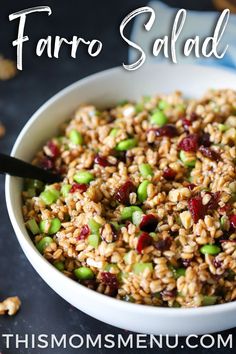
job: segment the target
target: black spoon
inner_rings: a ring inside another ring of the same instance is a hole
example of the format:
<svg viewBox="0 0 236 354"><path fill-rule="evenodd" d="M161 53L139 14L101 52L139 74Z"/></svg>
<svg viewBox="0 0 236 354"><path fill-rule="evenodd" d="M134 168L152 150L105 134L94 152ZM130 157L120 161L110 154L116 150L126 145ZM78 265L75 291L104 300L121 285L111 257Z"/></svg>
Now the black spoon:
<svg viewBox="0 0 236 354"><path fill-rule="evenodd" d="M53 173L43 169L35 166L29 163L27 163L19 159L9 156L0 153L0 174L8 174L12 176L22 177L23 178L35 179L45 182L43 183L51 184L53 183L62 181L62 176L59 174Z"/></svg>

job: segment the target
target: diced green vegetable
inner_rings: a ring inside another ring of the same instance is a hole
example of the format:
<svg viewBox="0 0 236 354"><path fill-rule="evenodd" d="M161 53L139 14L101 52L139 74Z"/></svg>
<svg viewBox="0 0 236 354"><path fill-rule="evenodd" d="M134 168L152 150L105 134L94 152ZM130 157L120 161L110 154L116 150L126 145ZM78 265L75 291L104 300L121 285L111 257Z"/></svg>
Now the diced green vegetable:
<svg viewBox="0 0 236 354"><path fill-rule="evenodd" d="M236 202L236 193L232 193L231 197L230 198L229 203L231 204Z"/></svg>
<svg viewBox="0 0 236 354"><path fill-rule="evenodd" d="M194 167L196 163L196 159L191 156L190 158L187 153L185 151L181 150L180 153L180 158L182 162L183 162L185 166L192 167Z"/></svg>
<svg viewBox="0 0 236 354"><path fill-rule="evenodd" d="M87 184L91 182L93 179L94 181L94 175L88 171L82 171L82 170L78 172L74 175L74 181L80 184Z"/></svg>
<svg viewBox="0 0 236 354"><path fill-rule="evenodd" d="M146 177L151 176L153 176L153 172L152 167L148 164L143 164L145 163L141 164L139 167L139 170L142 176L146 178Z"/></svg>
<svg viewBox="0 0 236 354"><path fill-rule="evenodd" d="M35 235L40 234L40 230L38 225L34 218L31 219L26 222L26 226L30 231L33 235Z"/></svg>
<svg viewBox="0 0 236 354"><path fill-rule="evenodd" d="M119 223L115 221L112 221L111 223L115 228L116 231L120 230L121 226L122 225L117 224Z"/></svg>
<svg viewBox="0 0 236 354"><path fill-rule="evenodd" d="M161 127L165 125L166 123L167 125L168 119L167 117L162 111L158 110L151 116L151 124L155 124Z"/></svg>
<svg viewBox="0 0 236 354"><path fill-rule="evenodd" d="M51 220L51 226L50 224L49 234L53 234L57 233L60 230L61 226L61 221L57 218L55 218Z"/></svg>
<svg viewBox="0 0 236 354"><path fill-rule="evenodd" d="M232 193L236 193L236 181L234 181L229 184L229 188Z"/></svg>
<svg viewBox="0 0 236 354"><path fill-rule="evenodd" d="M203 306L207 306L216 304L217 300L217 296L203 296L202 304Z"/></svg>
<svg viewBox="0 0 236 354"><path fill-rule="evenodd" d="M69 134L69 138L72 143L76 145L82 145L83 143L83 138L80 132L79 133L76 129L72 129L74 130L71 130Z"/></svg>
<svg viewBox="0 0 236 354"><path fill-rule="evenodd" d="M142 182L139 186L137 190L137 192L138 198L140 202L144 202L147 198L147 190L148 186L150 183L150 182L146 180Z"/></svg>
<svg viewBox="0 0 236 354"><path fill-rule="evenodd" d="M57 201L57 200L60 196L60 192L57 190L52 188L48 188L41 192L40 197L46 205L50 205Z"/></svg>
<svg viewBox="0 0 236 354"><path fill-rule="evenodd" d="M155 241L158 240L158 234L154 232L150 232L149 234Z"/></svg>
<svg viewBox="0 0 236 354"><path fill-rule="evenodd" d="M122 141L117 144L116 149L118 151L126 151L133 148L137 146L137 140L134 138L129 138L131 139L127 139Z"/></svg>
<svg viewBox="0 0 236 354"><path fill-rule="evenodd" d="M110 134L109 135L113 137L116 137L119 131L119 129L117 128L113 128L110 132Z"/></svg>
<svg viewBox="0 0 236 354"><path fill-rule="evenodd" d="M111 263L107 263L105 267L105 271L109 272L113 269L114 270L119 271L119 266L118 268L117 264Z"/></svg>
<svg viewBox="0 0 236 354"><path fill-rule="evenodd" d="M94 234L99 235L99 229L100 229L102 225L98 223L92 218L90 220L89 218L88 224L90 229L93 235Z"/></svg>
<svg viewBox="0 0 236 354"><path fill-rule="evenodd" d="M161 100L158 105L158 107L160 110L164 110L170 107L170 105L167 101L163 100Z"/></svg>
<svg viewBox="0 0 236 354"><path fill-rule="evenodd" d="M54 196L54 197L58 199L60 196L60 191L50 186L47 186L45 190L50 190L50 191Z"/></svg>
<svg viewBox="0 0 236 354"><path fill-rule="evenodd" d="M136 206L128 206L130 207L126 207L122 210L121 215L121 219L124 220L131 219L134 212L136 211L140 211L142 212L141 208L140 208Z"/></svg>
<svg viewBox="0 0 236 354"><path fill-rule="evenodd" d="M31 180L33 179L27 179L25 182L25 187L28 191L28 189L33 189L37 192L41 192L44 188L44 186L45 186L43 182L35 179Z"/></svg>
<svg viewBox="0 0 236 354"><path fill-rule="evenodd" d="M229 126L224 124L220 124L219 123L218 128L221 132L224 132L228 130L229 128Z"/></svg>
<svg viewBox="0 0 236 354"><path fill-rule="evenodd" d="M161 292L156 292L152 294L154 295L153 296L158 299L161 299L162 295L161 297Z"/></svg>
<svg viewBox="0 0 236 354"><path fill-rule="evenodd" d="M95 234L92 234L88 236L88 241L89 245L95 248L97 248L101 240L100 236Z"/></svg>
<svg viewBox="0 0 236 354"><path fill-rule="evenodd" d="M130 295L126 294L122 299L124 301L129 302L133 302L131 303L135 302L134 298Z"/></svg>
<svg viewBox="0 0 236 354"><path fill-rule="evenodd" d="M122 100L118 102L117 105L119 106L123 106L129 103L129 101L127 100Z"/></svg>
<svg viewBox="0 0 236 354"><path fill-rule="evenodd" d="M213 245L209 244L208 244L206 245L205 245L200 248L200 252L203 254L217 255L217 254L221 252L221 248L219 246L212 244Z"/></svg>
<svg viewBox="0 0 236 354"><path fill-rule="evenodd" d="M141 263L135 263L133 266L133 272L138 275L142 273L147 269L150 269L148 270L153 271L153 264L151 263L143 263L139 262Z"/></svg>
<svg viewBox="0 0 236 354"><path fill-rule="evenodd" d="M120 272L118 278L119 282L122 282L123 280L128 278L129 274L130 273L124 272Z"/></svg>
<svg viewBox="0 0 236 354"><path fill-rule="evenodd" d="M177 108L179 112L184 113L186 109L186 108L185 104L181 103L183 104L177 104L176 107Z"/></svg>
<svg viewBox="0 0 236 354"><path fill-rule="evenodd" d="M76 269L75 268L74 273L75 275L78 280L89 280L94 278L94 274L92 270L90 268L86 267L81 267Z"/></svg>
<svg viewBox="0 0 236 354"><path fill-rule="evenodd" d="M55 261L53 264L55 268L62 272L62 270L63 272L65 268L64 263L65 262L59 261Z"/></svg>
<svg viewBox="0 0 236 354"><path fill-rule="evenodd" d="M176 275L177 277L184 276L185 276L186 270L185 268L180 268L176 269Z"/></svg>
<svg viewBox="0 0 236 354"><path fill-rule="evenodd" d="M49 235L55 234L56 233L60 230L61 226L61 223L59 219L57 218L55 218L51 220L42 220L39 225L39 226L41 233L45 233ZM47 232L47 229L48 223L50 223L50 226Z"/></svg>
<svg viewBox="0 0 236 354"><path fill-rule="evenodd" d="M124 260L125 264L129 264L128 259L131 251L130 251L124 254Z"/></svg>
<svg viewBox="0 0 236 354"><path fill-rule="evenodd" d="M186 270L185 268L174 268L173 266L172 271L175 279L177 279L181 276L185 276Z"/></svg>
<svg viewBox="0 0 236 354"><path fill-rule="evenodd" d="M146 103L151 102L149 101L153 98L149 95L145 95L144 97L143 95L143 102Z"/></svg>
<svg viewBox="0 0 236 354"><path fill-rule="evenodd" d="M224 231L228 231L230 227L230 225L229 218L226 216L222 216L220 220L221 229Z"/></svg>
<svg viewBox="0 0 236 354"><path fill-rule="evenodd" d="M132 221L134 225L139 225L141 222L144 215L142 211L134 211L132 215Z"/></svg>
<svg viewBox="0 0 236 354"><path fill-rule="evenodd" d="M63 144L64 140L65 142L65 137L63 136L58 136L55 138L58 143L59 144Z"/></svg>
<svg viewBox="0 0 236 354"><path fill-rule="evenodd" d="M37 248L39 252L43 254L44 250L53 242L53 239L51 237L47 236L43 237L36 245L36 249Z"/></svg>
<svg viewBox="0 0 236 354"><path fill-rule="evenodd" d="M142 112L144 110L144 106L142 102L141 102L137 104L136 104L135 108L135 112L138 113Z"/></svg>
<svg viewBox="0 0 236 354"><path fill-rule="evenodd" d="M70 191L70 189L73 187L69 184L65 184L63 186L62 184L61 190L61 194L64 196L62 197L67 197Z"/></svg>
<svg viewBox="0 0 236 354"><path fill-rule="evenodd" d="M33 197L37 196L37 193L35 188L28 188L27 191L27 195L29 198L33 198Z"/></svg>
<svg viewBox="0 0 236 354"><path fill-rule="evenodd" d="M41 234L42 233L47 233L45 232L47 227L47 226L49 222L48 220L42 220L41 222L40 220L39 226Z"/></svg>
<svg viewBox="0 0 236 354"><path fill-rule="evenodd" d="M193 183L193 176L190 175L187 179L188 182Z"/></svg>

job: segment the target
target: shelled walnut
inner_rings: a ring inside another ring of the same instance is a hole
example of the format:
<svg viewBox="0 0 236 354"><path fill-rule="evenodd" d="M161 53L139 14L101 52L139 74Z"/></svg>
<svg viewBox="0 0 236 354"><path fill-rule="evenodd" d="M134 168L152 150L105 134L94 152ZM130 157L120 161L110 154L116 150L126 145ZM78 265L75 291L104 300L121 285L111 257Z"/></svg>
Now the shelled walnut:
<svg viewBox="0 0 236 354"><path fill-rule="evenodd" d="M0 304L0 315L8 314L10 316L15 315L18 311L21 305L21 303L20 299L16 296L14 297L10 297L6 299L2 302Z"/></svg>

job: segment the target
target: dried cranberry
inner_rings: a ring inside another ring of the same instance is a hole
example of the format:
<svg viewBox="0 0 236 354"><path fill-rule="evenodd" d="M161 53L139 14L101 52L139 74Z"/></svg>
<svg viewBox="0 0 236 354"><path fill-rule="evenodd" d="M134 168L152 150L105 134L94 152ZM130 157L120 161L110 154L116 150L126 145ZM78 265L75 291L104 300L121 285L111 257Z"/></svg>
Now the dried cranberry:
<svg viewBox="0 0 236 354"><path fill-rule="evenodd" d="M175 126L170 124L166 124L166 125L160 128L155 129L151 129L156 132L155 133L157 137L166 136L171 138L174 137L178 136L178 132L176 127Z"/></svg>
<svg viewBox="0 0 236 354"><path fill-rule="evenodd" d="M152 214L149 214L144 216L143 217L139 226L142 231L150 232L154 232L158 223L157 217Z"/></svg>
<svg viewBox="0 0 236 354"><path fill-rule="evenodd" d="M205 206L206 210L209 211L210 211L218 209L219 204L220 192L213 193L209 192L205 193L211 195L211 199L210 200Z"/></svg>
<svg viewBox="0 0 236 354"><path fill-rule="evenodd" d="M135 191L135 187L133 183L130 181L126 181L123 185L119 187L115 194L115 199L119 202L123 204L127 205L130 203L129 198L130 193L134 192Z"/></svg>
<svg viewBox="0 0 236 354"><path fill-rule="evenodd" d="M205 215L206 211L205 206L203 205L201 196L197 196L190 198L188 202L188 208L191 213L192 217L194 221L194 223L197 223L199 219L203 219Z"/></svg>
<svg viewBox="0 0 236 354"><path fill-rule="evenodd" d="M94 163L99 165L103 167L111 166L110 165L110 164L106 157L102 156L101 156L97 154L95 157L94 162Z"/></svg>
<svg viewBox="0 0 236 354"><path fill-rule="evenodd" d="M86 191L88 189L88 185L87 184L83 184L73 183L71 189L70 188L70 193L74 193L78 191L82 193Z"/></svg>
<svg viewBox="0 0 236 354"><path fill-rule="evenodd" d="M190 119L191 121L195 121L200 117L194 112L193 111L190 115Z"/></svg>
<svg viewBox="0 0 236 354"><path fill-rule="evenodd" d="M65 166L60 166L60 167L55 169L55 172L59 174L63 175L67 174L68 168Z"/></svg>
<svg viewBox="0 0 236 354"><path fill-rule="evenodd" d="M216 240L219 242L224 242L228 240L231 235L232 231L233 230L226 230L228 231L224 231L223 235L222 235Z"/></svg>
<svg viewBox="0 0 236 354"><path fill-rule="evenodd" d="M178 146L181 149L187 152L196 152L198 148L198 142L199 138L197 134L191 134L181 140Z"/></svg>
<svg viewBox="0 0 236 354"><path fill-rule="evenodd" d="M125 227L128 228L130 224L131 224L133 223L129 220L126 220L125 223Z"/></svg>
<svg viewBox="0 0 236 354"><path fill-rule="evenodd" d="M226 205L218 209L219 213L221 214L228 213L230 211L231 207L229 204L226 204Z"/></svg>
<svg viewBox="0 0 236 354"><path fill-rule="evenodd" d="M208 147L204 147L203 145L201 146L200 146L199 150L202 154L203 156L215 161L219 161L220 160L220 156L217 152L213 150Z"/></svg>
<svg viewBox="0 0 236 354"><path fill-rule="evenodd" d="M234 240L230 239L220 239L219 242L222 243L228 242L235 243L236 243L236 242L235 238Z"/></svg>
<svg viewBox="0 0 236 354"><path fill-rule="evenodd" d="M134 160L134 156L133 155L129 156L128 151L125 156L125 163L128 165L132 164Z"/></svg>
<svg viewBox="0 0 236 354"><path fill-rule="evenodd" d="M213 193L209 192L205 193L208 194L212 197L211 198L207 204L203 205L202 201L202 197L200 195L193 197L188 201L188 205L189 211L190 211L194 221L194 223L197 223L199 219L203 219L206 214L214 210L218 209L219 203L220 192Z"/></svg>
<svg viewBox="0 0 236 354"><path fill-rule="evenodd" d="M166 290L164 290L160 293L162 297L170 297L172 298L176 296L177 292L177 291L176 289L170 290L172 291L168 290L164 289Z"/></svg>
<svg viewBox="0 0 236 354"><path fill-rule="evenodd" d="M116 157L119 161L126 163L127 162L126 159L127 161L126 151L120 151L112 150L112 155Z"/></svg>
<svg viewBox="0 0 236 354"><path fill-rule="evenodd" d="M101 282L106 285L112 288L113 289L118 289L119 283L118 285L118 280L116 275L109 272L102 272L101 275Z"/></svg>
<svg viewBox="0 0 236 354"><path fill-rule="evenodd" d="M186 119L182 119L182 124L185 131L188 132L189 131L189 127L192 125L191 121L185 118Z"/></svg>
<svg viewBox="0 0 236 354"><path fill-rule="evenodd" d="M40 162L40 166L44 169L46 170L50 170L54 169L54 161L50 158L45 156Z"/></svg>
<svg viewBox="0 0 236 354"><path fill-rule="evenodd" d="M210 134L208 133L204 133L200 136L199 141L199 145L204 145L202 146L209 147L211 145L210 138Z"/></svg>
<svg viewBox="0 0 236 354"><path fill-rule="evenodd" d="M234 214L230 216L229 221L230 219L230 224L232 228L236 229L236 214Z"/></svg>
<svg viewBox="0 0 236 354"><path fill-rule="evenodd" d="M138 253L142 253L142 250L147 247L151 245L153 240L152 238L148 233L144 232L139 236L137 246L137 249Z"/></svg>
<svg viewBox="0 0 236 354"><path fill-rule="evenodd" d="M220 268L222 265L222 261L221 261L216 258L213 259L213 264L215 268Z"/></svg>
<svg viewBox="0 0 236 354"><path fill-rule="evenodd" d="M53 158L57 158L59 156L60 152L59 148L58 147L53 141L49 141L47 144L48 149L49 147L50 152L50 156Z"/></svg>
<svg viewBox="0 0 236 354"><path fill-rule="evenodd" d="M118 234L116 230L116 229L113 224L107 223L106 224L102 226L101 231L101 236L102 240L106 242L106 243L110 243L115 242L118 238Z"/></svg>
<svg viewBox="0 0 236 354"><path fill-rule="evenodd" d="M189 190L193 190L196 186L195 184L191 183L190 182L187 186L187 187Z"/></svg>
<svg viewBox="0 0 236 354"><path fill-rule="evenodd" d="M178 235L179 237L179 231L177 230L170 230L169 233L171 237L176 238Z"/></svg>
<svg viewBox="0 0 236 354"><path fill-rule="evenodd" d="M219 282L219 281L222 277L222 275L216 274L212 274L211 276L213 279L214 280L217 282Z"/></svg>
<svg viewBox="0 0 236 354"><path fill-rule="evenodd" d="M182 259L182 265L186 268L190 266L192 259Z"/></svg>
<svg viewBox="0 0 236 354"><path fill-rule="evenodd" d="M169 237L165 237L167 238L154 242L154 247L158 250L162 252L167 251L165 250L169 250L169 247L170 249L172 243L172 239Z"/></svg>
<svg viewBox="0 0 236 354"><path fill-rule="evenodd" d="M166 167L163 171L163 177L167 180L174 180L176 176L177 172L176 174L176 171L169 167Z"/></svg>
<svg viewBox="0 0 236 354"><path fill-rule="evenodd" d="M77 240L82 240L87 238L90 233L90 229L88 225L86 224L82 226L79 236L78 235Z"/></svg>

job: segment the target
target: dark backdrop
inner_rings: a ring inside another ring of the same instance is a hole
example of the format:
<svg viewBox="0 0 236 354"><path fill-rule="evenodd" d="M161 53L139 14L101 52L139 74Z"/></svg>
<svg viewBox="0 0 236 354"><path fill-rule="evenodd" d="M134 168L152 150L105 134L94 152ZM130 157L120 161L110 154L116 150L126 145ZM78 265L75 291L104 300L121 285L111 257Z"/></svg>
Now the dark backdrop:
<svg viewBox="0 0 236 354"><path fill-rule="evenodd" d="M92 73L118 65L127 60L127 47L119 35L119 24L128 13L138 7L146 5L146 0L110 0L104 1L80 0L35 0L0 0L0 52L7 57L15 58L15 50L10 43L16 38L18 21L8 22L8 14L33 6L44 5L51 6L53 13L49 18L46 14L31 15L27 21L25 29L26 34L30 37L30 42L25 43L23 52L24 69L15 79L0 83L0 119L6 126L6 136L0 140L0 151L9 153L18 134L33 112L44 102L55 93L69 84ZM14 333L23 334L27 333L68 334L78 333L83 335L87 333L94 334L128 334L124 330L120 330L100 322L86 315L69 305L48 287L39 277L25 257L16 239L6 211L4 195L4 178L0 176L0 299L17 294L22 299L22 308L16 317L9 318L5 316L0 318L0 333ZM103 50L97 58L90 58L83 49L78 49L78 59L71 59L68 51L63 49L61 59L37 58L35 54L35 45L38 39L49 35L58 35L69 38L73 35L78 35L86 39L97 38L103 42ZM168 0L169 5L201 10L207 10L212 9L211 0L184 0L180 1ZM37 354L46 353L75 353L74 349L34 350L20 349L5 350L3 344L0 344L0 352L5 353L33 353ZM199 353L215 352L215 349L199 349ZM175 353L189 353L184 349L174 349ZM96 352L105 353L104 349L97 349ZM218 353L229 353L229 351L219 350ZM167 348L158 352L171 352ZM76 352L89 352L83 348ZM232 330L224 334L236 332ZM134 353L141 350L133 350Z"/></svg>

